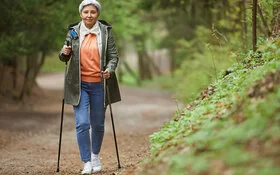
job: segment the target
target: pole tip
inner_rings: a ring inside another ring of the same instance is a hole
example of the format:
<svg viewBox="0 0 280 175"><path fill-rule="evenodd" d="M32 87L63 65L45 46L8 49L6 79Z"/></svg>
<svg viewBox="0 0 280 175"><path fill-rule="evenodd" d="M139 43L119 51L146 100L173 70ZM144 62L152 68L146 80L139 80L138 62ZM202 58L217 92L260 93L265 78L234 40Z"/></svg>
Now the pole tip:
<svg viewBox="0 0 280 175"><path fill-rule="evenodd" d="M56 172L59 172L59 168L57 168Z"/></svg>

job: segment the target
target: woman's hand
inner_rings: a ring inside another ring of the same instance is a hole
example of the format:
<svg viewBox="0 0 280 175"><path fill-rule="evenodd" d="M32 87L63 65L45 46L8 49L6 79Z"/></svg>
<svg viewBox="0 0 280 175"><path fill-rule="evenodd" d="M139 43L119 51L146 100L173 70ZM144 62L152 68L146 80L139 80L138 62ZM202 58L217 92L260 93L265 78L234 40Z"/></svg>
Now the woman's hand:
<svg viewBox="0 0 280 175"><path fill-rule="evenodd" d="M107 68L106 70L101 72L102 73L104 78L107 79L111 78L110 77L110 73Z"/></svg>
<svg viewBox="0 0 280 175"><path fill-rule="evenodd" d="M64 45L62 49L62 53L65 55L69 55L70 54L72 50L71 46Z"/></svg>

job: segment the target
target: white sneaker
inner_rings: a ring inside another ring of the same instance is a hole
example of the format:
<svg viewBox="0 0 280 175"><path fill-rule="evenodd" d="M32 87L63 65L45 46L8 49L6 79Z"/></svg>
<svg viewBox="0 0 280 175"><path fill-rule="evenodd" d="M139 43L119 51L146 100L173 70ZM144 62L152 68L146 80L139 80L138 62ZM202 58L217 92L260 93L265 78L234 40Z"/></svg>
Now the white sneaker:
<svg viewBox="0 0 280 175"><path fill-rule="evenodd" d="M82 172L80 173L83 175L90 175L92 172L92 163L89 161L84 164L84 168Z"/></svg>
<svg viewBox="0 0 280 175"><path fill-rule="evenodd" d="M101 171L101 165L100 160L98 155L94 154L93 153L91 158L92 162L92 171L93 173Z"/></svg>

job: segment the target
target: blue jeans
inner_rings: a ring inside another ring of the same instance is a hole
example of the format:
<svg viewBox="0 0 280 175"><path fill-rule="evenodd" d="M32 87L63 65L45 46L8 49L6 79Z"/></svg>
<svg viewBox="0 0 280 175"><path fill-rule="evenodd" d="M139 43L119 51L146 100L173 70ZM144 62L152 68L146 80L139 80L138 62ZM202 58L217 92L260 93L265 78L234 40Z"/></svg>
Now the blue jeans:
<svg viewBox="0 0 280 175"><path fill-rule="evenodd" d="M91 149L94 154L98 154L100 151L103 139L104 133L104 121L105 117L104 104L104 93L101 82L96 82L91 83L85 82L81 82L81 91L80 102L78 106L73 106L76 120L76 128L77 140L79 148L82 161L86 162L91 160ZM91 140L89 130L91 127ZM90 110L90 112L87 111Z"/></svg>

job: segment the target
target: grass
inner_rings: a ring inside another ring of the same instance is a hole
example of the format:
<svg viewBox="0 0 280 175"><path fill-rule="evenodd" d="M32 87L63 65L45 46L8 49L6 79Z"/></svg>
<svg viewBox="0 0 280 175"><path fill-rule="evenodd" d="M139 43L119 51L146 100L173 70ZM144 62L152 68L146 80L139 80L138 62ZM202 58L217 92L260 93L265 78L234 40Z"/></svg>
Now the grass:
<svg viewBox="0 0 280 175"><path fill-rule="evenodd" d="M58 53L52 53L51 55L47 56L45 62L41 68L40 72L64 72L65 66L65 64L59 60L58 55Z"/></svg>
<svg viewBox="0 0 280 175"><path fill-rule="evenodd" d="M280 117L279 113L280 109L280 39L274 41L269 41L259 46L258 52L254 53L250 51L245 54L240 54L236 55L238 62L231 66L228 74L220 73L215 81L212 82L201 94L197 95L197 99L193 101L172 120L164 125L160 131L153 133L150 137L151 156L144 161L139 174L168 174L172 175L189 174L256 174L265 175L269 174L273 175L280 174L280 161L279 157L280 153Z"/></svg>

